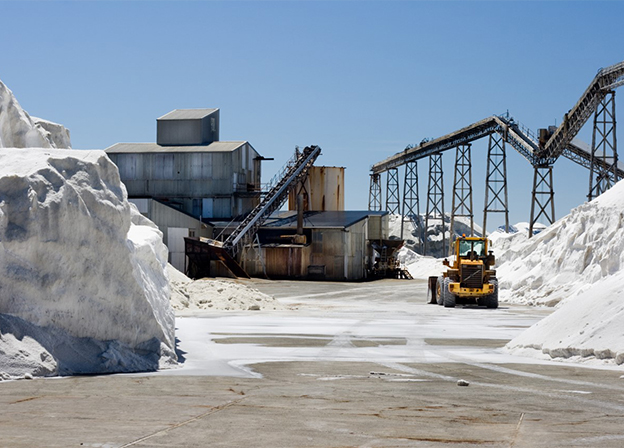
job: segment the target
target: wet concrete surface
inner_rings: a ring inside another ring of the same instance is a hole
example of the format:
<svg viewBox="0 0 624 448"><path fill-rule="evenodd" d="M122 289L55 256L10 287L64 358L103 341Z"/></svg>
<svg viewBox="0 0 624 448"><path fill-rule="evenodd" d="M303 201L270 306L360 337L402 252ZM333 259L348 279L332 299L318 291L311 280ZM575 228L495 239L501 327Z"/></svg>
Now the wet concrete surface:
<svg viewBox="0 0 624 448"><path fill-rule="evenodd" d="M520 307L504 307L500 310L464 309L448 310L424 303L424 286L421 293L416 283L393 281L358 284L338 284L256 281L256 287L300 308L289 313L315 317L358 316L357 327L348 322L348 347L322 345L345 340L345 331L328 326L316 330L283 332L278 322L294 318L288 314L220 314L207 320L221 329L210 335L214 347L235 350L237 346L266 351L267 357L286 352L285 359L265 359L261 356L248 365L259 377L184 375L185 366L174 374L136 374L25 380L0 383L0 446L5 447L360 447L624 447L624 370L604 369L551 362L506 362L514 357L497 357L497 351L508 340L499 336L518 332L550 311ZM377 319L399 327L402 317L425 329L402 338L375 337ZM272 323L249 329L237 319L250 317ZM470 333L483 327L483 334L469 334L456 326L470 328ZM424 349L433 362L418 362ZM403 355L381 356L394 350L407 350ZM297 358L300 351L314 356ZM468 386L458 386L458 380L465 380ZM484 358L471 358L475 352Z"/></svg>

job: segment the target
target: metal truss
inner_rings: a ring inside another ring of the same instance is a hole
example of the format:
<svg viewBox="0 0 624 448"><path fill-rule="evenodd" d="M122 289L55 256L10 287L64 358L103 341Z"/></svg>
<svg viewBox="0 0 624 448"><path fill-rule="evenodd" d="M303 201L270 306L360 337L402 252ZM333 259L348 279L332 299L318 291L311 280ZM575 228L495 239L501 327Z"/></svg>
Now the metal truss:
<svg viewBox="0 0 624 448"><path fill-rule="evenodd" d="M382 200L381 183L381 179L380 174L371 174L370 177L369 202L369 206L368 207L369 211L382 211Z"/></svg>
<svg viewBox="0 0 624 448"><path fill-rule="evenodd" d="M529 227L529 238L532 238L534 225L542 216L548 221L549 225L554 223L555 217L554 197L553 182L552 165L535 165L534 178L532 195L531 212ZM537 208L537 216L535 213Z"/></svg>
<svg viewBox="0 0 624 448"><path fill-rule="evenodd" d="M427 233L429 229L429 225L430 221L440 220L442 225L442 252L445 253L446 244L445 233L444 198L442 159L442 154L438 153L430 156L429 161L429 176L428 185L427 208L425 219L425 227L424 254L427 254L428 242Z"/></svg>
<svg viewBox="0 0 624 448"><path fill-rule="evenodd" d="M617 166L618 160L617 151L616 128L615 105L615 91L609 91L599 104L595 112L592 139L592 147L591 151L589 187L588 199L589 201L603 193L613 186L618 180L618 173ZM602 165L595 163L597 161L603 161Z"/></svg>
<svg viewBox="0 0 624 448"><path fill-rule="evenodd" d="M457 146L456 153L451 216L450 221L450 243L454 236L454 225L456 217L466 217L470 218L471 236L474 236L474 220L473 211L471 161L471 144L466 144ZM449 244L449 256L452 249L452 244Z"/></svg>
<svg viewBox="0 0 624 448"><path fill-rule="evenodd" d="M419 228L421 233L420 242L420 251L422 254L422 245L424 240L423 233L424 229L420 222L419 198L418 189L418 180L417 161L405 163L404 190L401 229L401 239L403 239L404 224L406 221L411 222L415 228Z"/></svg>
<svg viewBox="0 0 624 448"><path fill-rule="evenodd" d="M393 168L387 171L386 198L386 211L392 214L399 214L400 210L400 204L399 179L398 168Z"/></svg>
<svg viewBox="0 0 624 448"><path fill-rule="evenodd" d="M484 211L483 218L483 234L487 235L487 219L488 213L504 213L505 217L505 232L509 231L508 189L507 184L506 157L505 141L499 134L491 134L489 138L487 161Z"/></svg>

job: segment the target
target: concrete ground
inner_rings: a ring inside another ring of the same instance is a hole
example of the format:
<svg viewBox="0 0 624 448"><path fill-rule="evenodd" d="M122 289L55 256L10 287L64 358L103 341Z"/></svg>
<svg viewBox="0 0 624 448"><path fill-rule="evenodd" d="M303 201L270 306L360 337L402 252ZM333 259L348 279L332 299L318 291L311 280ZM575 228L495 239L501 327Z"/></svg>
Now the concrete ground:
<svg viewBox="0 0 624 448"><path fill-rule="evenodd" d="M185 324L205 324L216 331L206 333L207 345L201 348L181 338L179 346L186 359L183 368L156 374L118 375L26 380L0 383L0 447L253 447L624 447L624 370L602 369L510 357L498 349L515 335L550 311L516 306L492 310L473 307L450 309L424 304L424 282L390 281L356 284L252 281L248 283L274 295L298 310L275 313L225 313L178 319L182 335ZM210 351L214 363L232 365L234 376L214 376L194 361L205 350ZM457 385L460 378L470 385Z"/></svg>

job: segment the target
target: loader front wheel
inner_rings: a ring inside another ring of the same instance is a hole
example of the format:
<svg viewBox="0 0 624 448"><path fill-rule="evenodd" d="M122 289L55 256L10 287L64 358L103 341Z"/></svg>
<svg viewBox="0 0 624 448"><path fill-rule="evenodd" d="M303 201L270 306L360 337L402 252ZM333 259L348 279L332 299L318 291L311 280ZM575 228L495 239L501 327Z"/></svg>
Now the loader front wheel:
<svg viewBox="0 0 624 448"><path fill-rule="evenodd" d="M450 292L449 287L451 280L450 278L446 278L444 279L443 288L443 301L444 307L451 308L455 307L456 305L456 299L455 295Z"/></svg>
<svg viewBox="0 0 624 448"><path fill-rule="evenodd" d="M433 276L428 278L427 299L427 303L430 304L437 304L437 277Z"/></svg>
<svg viewBox="0 0 624 448"><path fill-rule="evenodd" d="M443 276L439 276L437 281L436 294L436 301L438 305L444 305L443 297L444 283L444 278Z"/></svg>
<svg viewBox="0 0 624 448"><path fill-rule="evenodd" d="M493 309L497 309L498 307L498 283L496 279L491 279L490 284L494 285L494 292L485 297L484 304L487 308Z"/></svg>

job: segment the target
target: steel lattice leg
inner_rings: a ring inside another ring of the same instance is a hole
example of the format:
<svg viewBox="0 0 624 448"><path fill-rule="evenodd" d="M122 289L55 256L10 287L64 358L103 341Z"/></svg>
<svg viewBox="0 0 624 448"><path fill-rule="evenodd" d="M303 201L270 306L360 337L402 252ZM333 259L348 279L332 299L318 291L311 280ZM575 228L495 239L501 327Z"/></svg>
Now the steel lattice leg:
<svg viewBox="0 0 624 448"><path fill-rule="evenodd" d="M611 91L606 94L604 99L599 103L595 113L592 140L592 150L590 162L590 169L589 190L588 199L589 201L603 193L613 186L618 181L617 170L617 164L618 160L617 153L616 127L615 106L615 92ZM596 160L600 160L609 166L609 169L604 168L594 162Z"/></svg>
<svg viewBox="0 0 624 448"><path fill-rule="evenodd" d="M543 215L550 224L553 224L555 220L554 193L553 186L553 165L535 166L531 210L531 215L529 227L529 238L532 237L534 225ZM535 213L537 207L537 216Z"/></svg>
<svg viewBox="0 0 624 448"><path fill-rule="evenodd" d="M429 177L428 186L427 209L425 219L424 255L428 253L428 240L427 236L430 221L440 220L442 225L442 253L445 253L446 243L445 233L444 200L443 175L442 162L442 153L430 155L429 162Z"/></svg>
<svg viewBox="0 0 624 448"><path fill-rule="evenodd" d="M386 212L387 211L392 214L398 215L400 211L400 207L399 176L397 167L387 170L386 208Z"/></svg>
<svg viewBox="0 0 624 448"><path fill-rule="evenodd" d="M381 211L382 207L381 179L380 174L371 174L370 177L369 203L369 211Z"/></svg>
<svg viewBox="0 0 624 448"><path fill-rule="evenodd" d="M474 236L473 201L472 194L471 157L471 144L463 144L456 147L456 156L454 178L452 204L451 216L450 220L449 255L451 255L452 243L455 233L455 219L458 217L466 217L470 219L471 236Z"/></svg>
<svg viewBox="0 0 624 448"><path fill-rule="evenodd" d="M423 251L422 246L424 240L422 235L424 230L422 225L420 225L419 195L418 190L418 178L417 161L405 163L404 191L401 230L401 239L403 239L404 223L407 221L412 222L414 228L419 228L421 232L420 243L420 254Z"/></svg>
<svg viewBox="0 0 624 448"><path fill-rule="evenodd" d="M508 190L507 185L506 157L505 144L503 137L497 134L491 134L489 138L485 195L485 200L483 220L483 234L487 236L487 217L488 213L505 213L505 231L509 232Z"/></svg>

